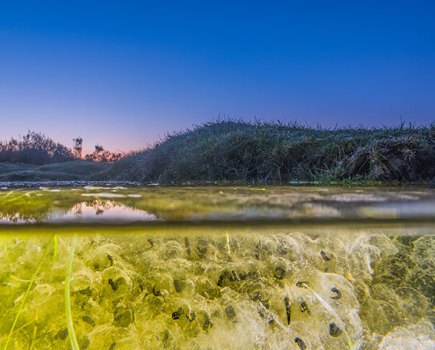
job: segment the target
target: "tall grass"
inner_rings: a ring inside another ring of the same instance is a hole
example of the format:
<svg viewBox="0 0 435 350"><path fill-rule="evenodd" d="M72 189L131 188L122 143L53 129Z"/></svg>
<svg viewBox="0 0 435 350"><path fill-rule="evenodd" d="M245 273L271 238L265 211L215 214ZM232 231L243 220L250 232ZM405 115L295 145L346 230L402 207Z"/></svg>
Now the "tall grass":
<svg viewBox="0 0 435 350"><path fill-rule="evenodd" d="M133 154L114 164L110 170L98 176L102 179L135 180L147 183L154 182L165 184L190 182L195 183L282 183L297 180L327 182L353 179L368 180L426 181L435 177L435 125L421 127L400 125L396 127L384 128L350 128L332 129L312 128L296 124L248 122L225 120L194 127L184 131L171 134L144 151Z"/></svg>

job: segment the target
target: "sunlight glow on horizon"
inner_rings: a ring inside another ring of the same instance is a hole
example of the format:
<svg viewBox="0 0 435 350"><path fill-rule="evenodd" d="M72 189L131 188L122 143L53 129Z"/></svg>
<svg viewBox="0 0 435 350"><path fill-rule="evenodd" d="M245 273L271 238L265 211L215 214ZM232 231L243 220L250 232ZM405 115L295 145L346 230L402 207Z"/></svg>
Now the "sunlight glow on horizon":
<svg viewBox="0 0 435 350"><path fill-rule="evenodd" d="M367 0L363 4L333 0L327 3L319 0L308 4L298 1L278 1L267 5L263 2L223 1L216 3L152 3L127 0L121 4L114 2L37 2L18 0L0 5L0 139L4 140L31 131L39 132L71 148L73 138L82 136L87 153L98 143L108 150L127 152L144 148L170 133L215 120L222 114L235 119L293 122L328 128L365 125L369 127L399 125L401 120L419 125L427 125L435 120L435 23L432 16L435 11L435 3L419 0L412 2Z"/></svg>

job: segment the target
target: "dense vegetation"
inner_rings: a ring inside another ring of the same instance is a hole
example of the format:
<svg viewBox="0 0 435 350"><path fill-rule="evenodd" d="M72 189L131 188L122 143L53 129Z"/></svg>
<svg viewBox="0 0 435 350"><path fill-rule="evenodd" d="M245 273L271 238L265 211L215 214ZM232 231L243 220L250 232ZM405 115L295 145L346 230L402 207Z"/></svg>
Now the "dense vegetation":
<svg viewBox="0 0 435 350"><path fill-rule="evenodd" d="M20 139L11 138L9 141L0 141L0 162L17 163L41 165L66 162L84 159L93 162L114 162L124 156L120 153L113 153L106 150L100 145L96 144L94 152L82 156L82 149L83 139L79 137L74 139L74 146L72 149L47 137L43 134L30 131Z"/></svg>
<svg viewBox="0 0 435 350"><path fill-rule="evenodd" d="M31 132L30 131L20 139L11 138L9 141L0 142L0 162L2 162L36 164L41 165L43 164L63 162L73 160L75 157L74 153L67 147L59 143L54 142L53 140L39 133Z"/></svg>
<svg viewBox="0 0 435 350"><path fill-rule="evenodd" d="M405 126L371 129L361 128L327 129L306 127L296 124L270 123L249 123L241 121L219 121L198 126L192 129L168 135L163 139L144 151L133 153L124 158L119 154L109 152L99 145L95 145L95 151L86 155L82 154L82 138L74 139L74 146L69 148L38 133L30 132L20 140L0 141L0 181L21 180L123 180L147 183L157 182L162 184L199 183L286 183L294 181L317 181L323 183L349 181L389 181L414 182L435 181L435 125L421 127Z"/></svg>
<svg viewBox="0 0 435 350"><path fill-rule="evenodd" d="M404 126L372 129L360 128L328 129L312 128L294 124L270 123L249 123L241 121L219 121L195 127L193 129L169 135L148 149L131 155L117 162L100 178L105 179L132 180L144 182L175 183L195 182L202 183L212 182L279 183L302 180L326 182L353 180L374 180L387 181L394 180L408 182L429 181L435 178L435 125L423 127Z"/></svg>
<svg viewBox="0 0 435 350"><path fill-rule="evenodd" d="M83 154L82 149L83 139L79 137L73 140L73 147L71 148L54 141L43 134L29 131L26 135L19 139L12 138L7 141L0 141L0 181L88 181L90 177L108 169L111 163L119 159L124 155L120 153L113 153L106 150L101 146L97 144L94 151L88 154Z"/></svg>

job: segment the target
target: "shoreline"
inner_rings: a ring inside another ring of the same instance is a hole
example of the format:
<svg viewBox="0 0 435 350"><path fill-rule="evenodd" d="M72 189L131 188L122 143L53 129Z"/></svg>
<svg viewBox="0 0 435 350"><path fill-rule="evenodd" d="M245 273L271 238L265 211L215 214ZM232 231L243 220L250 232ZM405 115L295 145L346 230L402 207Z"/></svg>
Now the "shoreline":
<svg viewBox="0 0 435 350"><path fill-rule="evenodd" d="M408 182L390 181L375 181L371 180L361 181L354 181L350 180L340 181L321 182L317 181L291 181L287 183L270 183L266 184L260 183L250 183L241 181L225 182L203 182L159 183L133 181L115 180L36 180L34 181L0 181L0 190L5 190L13 188L46 188L54 187L58 188L73 187L100 186L106 187L117 186L140 187L148 187L152 186L163 187L243 187L254 188L258 190L262 190L272 187L361 187L380 187L384 188L415 187L431 188L435 187L435 181Z"/></svg>

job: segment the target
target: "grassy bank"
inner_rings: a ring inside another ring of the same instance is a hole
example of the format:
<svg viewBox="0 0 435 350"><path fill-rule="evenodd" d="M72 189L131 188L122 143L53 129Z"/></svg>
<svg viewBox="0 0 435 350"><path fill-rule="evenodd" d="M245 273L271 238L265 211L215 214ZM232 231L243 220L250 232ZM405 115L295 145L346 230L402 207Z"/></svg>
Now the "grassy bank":
<svg viewBox="0 0 435 350"><path fill-rule="evenodd" d="M158 182L164 184L192 182L197 183L219 182L224 183L287 183L293 181L317 181L323 183L349 181L386 181L419 182L430 181L435 178L435 126L419 127L404 127L369 129L364 128L326 129L305 127L295 124L267 123L250 123L238 121L220 121L195 127L189 130L169 135L149 149L131 155L117 162L107 171L96 175L98 179L129 180L147 182Z"/></svg>
<svg viewBox="0 0 435 350"><path fill-rule="evenodd" d="M39 165L19 163L0 163L0 181L52 181L75 180L87 180L99 173L108 170L110 166L108 163L99 163L87 161L73 161L58 163L43 165Z"/></svg>

